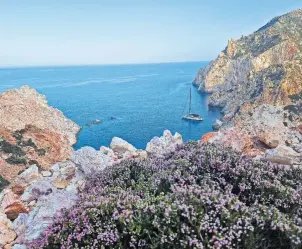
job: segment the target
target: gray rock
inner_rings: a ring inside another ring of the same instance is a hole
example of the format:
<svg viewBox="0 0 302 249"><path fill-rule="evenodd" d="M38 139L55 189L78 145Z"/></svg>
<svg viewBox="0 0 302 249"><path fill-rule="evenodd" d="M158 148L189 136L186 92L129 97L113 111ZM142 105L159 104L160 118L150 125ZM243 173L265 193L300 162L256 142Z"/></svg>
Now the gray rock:
<svg viewBox="0 0 302 249"><path fill-rule="evenodd" d="M34 200L38 200L41 196L47 196L51 194L51 193L55 193L57 190L55 186L50 180L51 179L43 179L33 183L33 184L26 188L23 194L20 199L23 201L30 202Z"/></svg>
<svg viewBox="0 0 302 249"><path fill-rule="evenodd" d="M56 213L64 208L68 209L75 205L76 201L79 199L76 193L72 191L63 190L59 190L48 195L41 195L38 200L35 208L28 214L21 214L14 222L14 227L16 232L18 236L17 242L22 244L28 242L32 241L38 238L49 225L53 223L53 218Z"/></svg>
<svg viewBox="0 0 302 249"><path fill-rule="evenodd" d="M26 249L28 248L24 245L19 244L15 244L12 248L13 249Z"/></svg>
<svg viewBox="0 0 302 249"><path fill-rule="evenodd" d="M155 137L147 144L146 151L150 154L155 156L159 156L159 157L165 154L173 151L176 150L177 146L183 144L182 136L178 133L176 132L174 136L173 137L171 133L169 130L165 130L162 137Z"/></svg>
<svg viewBox="0 0 302 249"><path fill-rule="evenodd" d="M116 152L120 154L124 154L126 152L135 153L137 149L132 145L126 141L118 137L114 137L111 142L110 147L114 152Z"/></svg>

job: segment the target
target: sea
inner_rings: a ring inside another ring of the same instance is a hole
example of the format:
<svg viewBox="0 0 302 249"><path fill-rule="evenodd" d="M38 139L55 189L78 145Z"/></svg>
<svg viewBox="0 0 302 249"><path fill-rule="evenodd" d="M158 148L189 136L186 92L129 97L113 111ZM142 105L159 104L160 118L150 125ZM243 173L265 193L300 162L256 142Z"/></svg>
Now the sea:
<svg viewBox="0 0 302 249"><path fill-rule="evenodd" d="M208 62L187 62L185 63L171 63L124 65L80 66L37 67L15 68L0 68L0 92L10 89L18 88L25 84L34 88L40 93L46 95L49 105L59 109L70 119L83 127L78 136L78 140L75 149L85 146L89 146L99 149L101 145L108 146L114 136L124 139L140 149L144 149L147 143L155 136L161 136L164 130L169 129L172 133L179 132L185 141L198 140L206 133L212 130L212 125L220 115L220 110L216 108L208 108L209 95L198 92L196 87L191 85L199 69L206 66ZM182 115L188 111L188 99L190 87L192 90L192 112L201 114L204 119L201 123L183 120ZM89 126L85 125L99 119L101 123Z"/></svg>

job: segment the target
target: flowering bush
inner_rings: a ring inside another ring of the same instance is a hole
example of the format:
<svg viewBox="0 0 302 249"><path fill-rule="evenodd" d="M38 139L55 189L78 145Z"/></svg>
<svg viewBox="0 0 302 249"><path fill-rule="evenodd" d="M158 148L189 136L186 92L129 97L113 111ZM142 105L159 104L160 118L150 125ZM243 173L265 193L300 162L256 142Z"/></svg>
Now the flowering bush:
<svg viewBox="0 0 302 249"><path fill-rule="evenodd" d="M148 248L152 249L159 248L167 249L174 248L201 248L280 249L295 249L302 248L302 170L269 163L256 162L230 151L210 145L202 146L196 143L187 143L175 152L168 154L163 158L152 158L140 161L130 160L104 170L101 174L92 177L81 195L81 201L71 210L66 210L56 217L54 223L39 240L32 244L30 248Z"/></svg>

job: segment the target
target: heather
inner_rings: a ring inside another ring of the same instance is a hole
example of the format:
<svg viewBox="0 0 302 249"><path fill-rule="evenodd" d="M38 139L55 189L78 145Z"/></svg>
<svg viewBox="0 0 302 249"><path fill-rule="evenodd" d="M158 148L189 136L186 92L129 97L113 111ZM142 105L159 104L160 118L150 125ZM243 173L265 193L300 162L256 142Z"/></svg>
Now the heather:
<svg viewBox="0 0 302 249"><path fill-rule="evenodd" d="M197 143L187 143L180 147L175 152L167 154L163 157L153 157L143 160L128 160L114 166L107 168L99 174L91 177L85 189L80 195L81 199L77 205L71 210L65 210L56 216L54 224L46 230L44 235L32 244L30 248L100 248L104 249L123 248L220 248L263 249L283 248L292 249L301 248L302 238L302 169L263 162L253 161L230 150L210 145L203 146Z"/></svg>

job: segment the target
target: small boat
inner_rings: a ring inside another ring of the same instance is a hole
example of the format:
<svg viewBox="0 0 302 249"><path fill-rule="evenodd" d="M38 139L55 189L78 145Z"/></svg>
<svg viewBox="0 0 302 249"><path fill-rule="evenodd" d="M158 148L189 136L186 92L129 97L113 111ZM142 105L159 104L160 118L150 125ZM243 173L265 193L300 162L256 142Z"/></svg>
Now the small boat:
<svg viewBox="0 0 302 249"><path fill-rule="evenodd" d="M182 115L182 119L193 121L203 121L203 119L201 115L195 113L191 113L191 97L192 99L191 95L192 96L191 92L191 88L190 87L189 96L189 109L187 114L183 116Z"/></svg>
<svg viewBox="0 0 302 249"><path fill-rule="evenodd" d="M86 125L86 126L90 127L90 126L99 124L103 121L97 119L87 124Z"/></svg>

